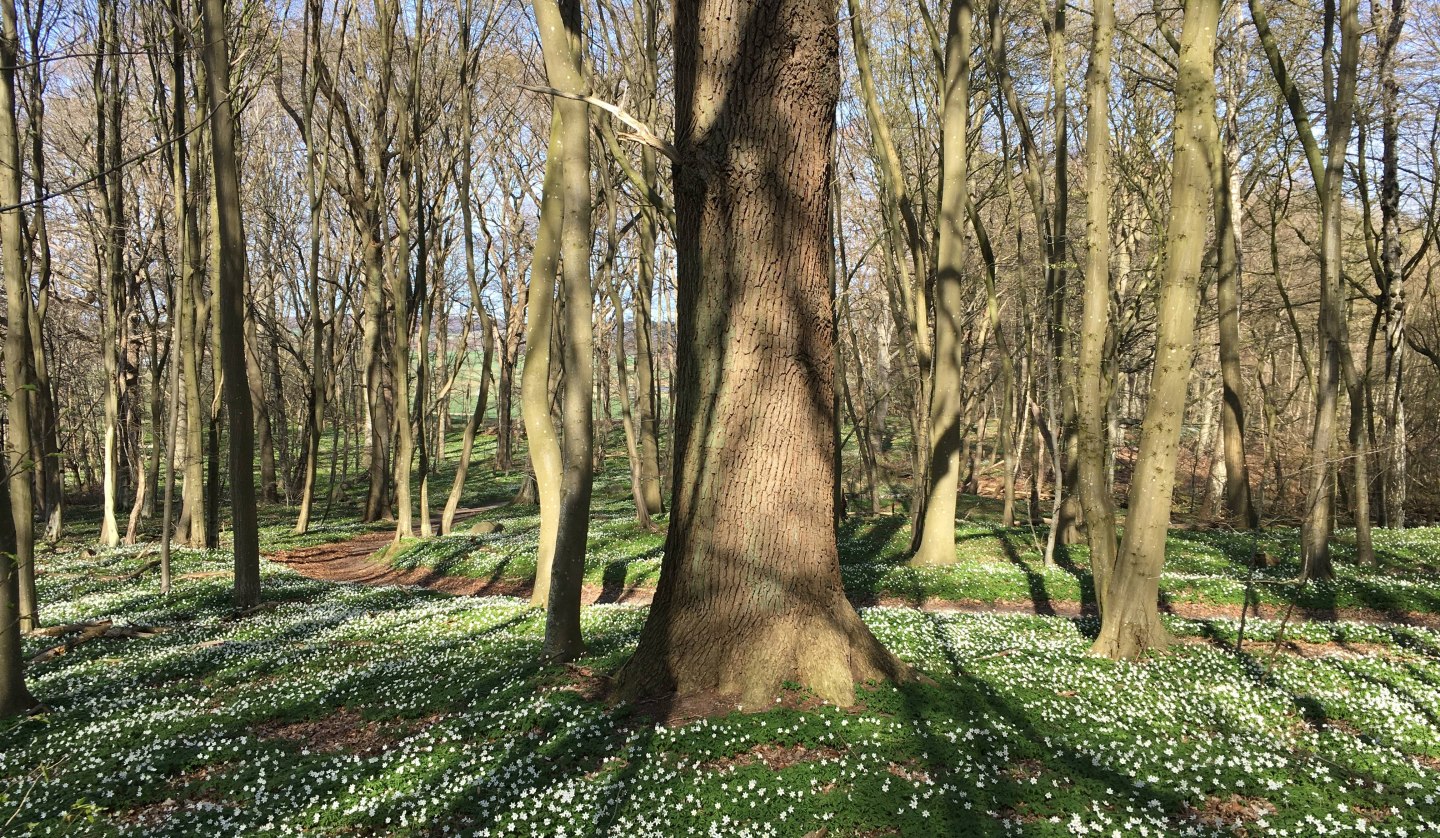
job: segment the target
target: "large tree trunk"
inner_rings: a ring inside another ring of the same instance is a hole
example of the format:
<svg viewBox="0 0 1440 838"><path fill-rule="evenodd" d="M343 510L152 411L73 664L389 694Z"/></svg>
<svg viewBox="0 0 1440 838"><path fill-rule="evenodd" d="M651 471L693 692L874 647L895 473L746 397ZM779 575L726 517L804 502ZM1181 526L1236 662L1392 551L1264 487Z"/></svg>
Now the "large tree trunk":
<svg viewBox="0 0 1440 838"><path fill-rule="evenodd" d="M918 565L952 564L955 560L955 521L963 428L964 380L963 319L965 304L965 229L968 202L968 159L969 59L973 11L969 0L953 0L949 16L942 109L942 178L935 290L935 336L929 408L927 491L918 543L912 562Z"/></svg>
<svg viewBox="0 0 1440 838"><path fill-rule="evenodd" d="M621 694L633 698L702 693L734 696L746 707L767 706L790 680L828 700L849 705L856 680L898 677L905 669L871 634L845 598L840 582L834 521L833 332L830 277L829 163L839 81L836 8L814 0L681 0L675 14L678 161L675 166L678 272L675 468L670 523L659 586L636 652L619 676Z"/></svg>
<svg viewBox="0 0 1440 838"><path fill-rule="evenodd" d="M0 561L0 720L24 713L37 704L24 683L24 660L18 611L19 579L16 566L11 561ZM12 555L17 548L11 515L0 514L0 551ZM0 510L11 507L9 493L10 481L0 481ZM7 49L9 57L0 57L7 67L14 68L16 52ZM5 10L7 18L13 19L13 0L5 0L0 10Z"/></svg>
<svg viewBox="0 0 1440 838"><path fill-rule="evenodd" d="M204 41L201 57L205 67L210 101L214 103L210 124L219 252L216 294L221 335L219 348L224 369L224 392L229 421L229 470L234 558L234 603L238 609L256 604L260 597L259 552L253 467L254 453L253 421L246 372L244 333L245 238L242 224L235 123L230 87L230 60L225 28L224 0L201 0Z"/></svg>
<svg viewBox="0 0 1440 838"><path fill-rule="evenodd" d="M1123 540L1109 582L1098 596L1102 623L1093 651L1117 659L1137 657L1169 641L1157 614L1158 588L1165 557L1165 549L1193 349L1198 282L1207 242L1208 213L1212 205L1213 179L1210 155L1216 144L1214 52L1221 0L1186 0L1176 81L1171 204L1160 288L1155 359L1140 444L1129 494L1129 508Z"/></svg>
<svg viewBox="0 0 1440 838"><path fill-rule="evenodd" d="M1085 79L1087 106L1086 141L1086 256L1076 384L1077 404L1077 494L1084 513L1094 587L1098 594L1107 588L1116 555L1115 509L1106 471L1106 408L1109 390L1105 374L1105 351L1111 335L1110 300L1110 257L1111 253L1109 96L1115 33L1114 0L1095 0L1090 60Z"/></svg>

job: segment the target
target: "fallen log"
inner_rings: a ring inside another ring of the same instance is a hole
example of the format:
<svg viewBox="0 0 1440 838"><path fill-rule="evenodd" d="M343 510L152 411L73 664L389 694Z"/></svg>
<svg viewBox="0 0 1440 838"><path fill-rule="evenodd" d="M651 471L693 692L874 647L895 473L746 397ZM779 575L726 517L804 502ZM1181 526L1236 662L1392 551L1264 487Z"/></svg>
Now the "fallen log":
<svg viewBox="0 0 1440 838"><path fill-rule="evenodd" d="M157 636L165 633L165 629L140 626L116 626L109 620L94 622L86 625L77 636L70 638L31 657L29 661L31 665L45 662L69 653L83 644L102 638L119 639L143 639Z"/></svg>

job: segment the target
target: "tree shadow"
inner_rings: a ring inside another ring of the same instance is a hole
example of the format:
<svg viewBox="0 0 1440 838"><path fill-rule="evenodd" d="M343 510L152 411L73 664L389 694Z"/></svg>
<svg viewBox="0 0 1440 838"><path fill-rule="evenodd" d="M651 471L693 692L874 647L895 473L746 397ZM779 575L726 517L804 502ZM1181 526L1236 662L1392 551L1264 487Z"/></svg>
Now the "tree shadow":
<svg viewBox="0 0 1440 838"><path fill-rule="evenodd" d="M1055 617L1056 613L1050 597L1044 576L1036 571L1024 560L1016 546L1011 539L1012 533L1005 530L996 530L996 536L1006 559L1024 574L1029 594L1035 613Z"/></svg>

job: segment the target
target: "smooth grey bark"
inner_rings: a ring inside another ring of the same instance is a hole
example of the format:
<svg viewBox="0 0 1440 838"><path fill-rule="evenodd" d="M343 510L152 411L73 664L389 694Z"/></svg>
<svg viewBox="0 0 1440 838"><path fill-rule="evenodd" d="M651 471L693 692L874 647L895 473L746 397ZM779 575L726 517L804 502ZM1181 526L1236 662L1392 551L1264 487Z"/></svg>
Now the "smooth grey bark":
<svg viewBox="0 0 1440 838"><path fill-rule="evenodd" d="M1158 615L1158 586L1164 563L1180 439L1193 354L1195 312L1213 194L1213 164L1209 157L1216 144L1214 53L1221 0L1186 0L1176 78L1171 201L1157 311L1156 353L1140 443L1130 490L1125 531L1108 584L1097 597L1101 610L1101 628L1092 650L1097 654L1118 659L1136 658L1169 642Z"/></svg>
<svg viewBox="0 0 1440 838"><path fill-rule="evenodd" d="M948 19L942 109L942 181L939 212L939 233L935 288L935 336L929 411L929 458L927 491L917 548L911 562L917 565L949 564L955 561L955 521L965 400L963 323L965 300L966 225L968 220L969 190L968 184L969 62L973 9L970 0L954 0Z"/></svg>

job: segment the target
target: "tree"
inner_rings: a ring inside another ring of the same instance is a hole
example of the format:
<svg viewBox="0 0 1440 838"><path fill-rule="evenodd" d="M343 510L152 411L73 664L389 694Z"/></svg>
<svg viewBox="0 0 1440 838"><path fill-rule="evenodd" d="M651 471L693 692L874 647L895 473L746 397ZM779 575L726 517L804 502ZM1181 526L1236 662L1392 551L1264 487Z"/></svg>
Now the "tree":
<svg viewBox="0 0 1440 838"><path fill-rule="evenodd" d="M921 565L949 564L955 560L955 522L963 431L964 373L963 311L966 249L964 230L969 202L968 163L969 59L973 11L969 0L953 0L949 17L942 108L942 179L935 286L935 335L929 410L929 464L927 470L927 491L913 563Z"/></svg>
<svg viewBox="0 0 1440 838"><path fill-rule="evenodd" d="M1316 369L1315 402L1309 454L1310 473L1301 534L1302 578L1327 579L1333 576L1329 542L1334 525L1333 449L1336 441L1339 389L1348 331L1346 327L1341 233L1344 208L1341 184L1353 122L1359 43L1358 0L1340 0L1337 12L1334 0L1328 0L1322 53L1324 57L1323 92L1326 122L1326 147L1323 153L1314 135L1305 101L1280 51L1261 0L1249 0L1251 16L1274 77L1288 109L1319 199L1320 241L1319 362ZM1340 27L1340 52L1338 66L1332 63L1336 21Z"/></svg>
<svg viewBox="0 0 1440 838"><path fill-rule="evenodd" d="M1171 201L1158 308L1155 363L1129 499L1126 527L1111 576L1097 599L1101 609L1101 627L1093 650L1111 658L1134 658L1165 644L1169 638L1157 615L1158 587L1163 563L1193 351L1197 290L1205 250L1213 186L1211 152L1216 146L1214 52L1221 0L1186 0L1176 78Z"/></svg>
<svg viewBox="0 0 1440 838"><path fill-rule="evenodd" d="M818 0L682 0L675 7L676 131L675 194L678 273L675 467L670 521L658 589L635 653L619 675L620 694L633 698L700 693L728 695L751 707L772 701L787 680L833 702L851 703L856 681L901 677L905 667L874 638L845 598L840 584L833 497L835 428L830 220L831 148L839 80L836 8Z"/></svg>
<svg viewBox="0 0 1440 838"><path fill-rule="evenodd" d="M260 597L259 547L254 478L254 422L247 378L244 332L246 250L241 209L234 109L230 80L230 64L224 0L200 0L204 42L201 54L212 110L210 121L215 231L219 267L215 293L219 311L219 348L224 376L223 388L229 423L229 471L234 559L234 601L237 609L255 605Z"/></svg>
<svg viewBox="0 0 1440 838"><path fill-rule="evenodd" d="M4 350L8 431L5 437L5 461L9 520L0 560L7 565L4 583L16 585L16 597L7 603L16 609L17 626L22 632L38 628L39 622L35 583L32 473L35 465L31 457L31 403L35 387L28 362L31 355L30 311L31 305L29 274L25 262L26 245L20 207L21 176L15 76L19 53L18 24L13 0L0 0L0 261L4 274L7 321ZM0 695L0 716L6 715L6 701ZM7 617L0 608L0 621Z"/></svg>
<svg viewBox="0 0 1440 838"><path fill-rule="evenodd" d="M540 31L547 76L559 94L553 106L559 119L548 154L559 158L559 175L555 183L549 183L547 162L546 204L553 200L548 190L555 187L560 205L560 292L563 304L561 327L563 362L561 480L552 569L548 592L544 656L558 660L570 660L584 651L580 631L580 599L588 532L593 473L593 295L590 276L591 210L588 106L579 98L589 94L578 57L582 38L579 0L535 0L533 7Z"/></svg>
<svg viewBox="0 0 1440 838"><path fill-rule="evenodd" d="M1087 106L1086 129L1087 204L1085 241L1086 254L1076 382L1077 408L1077 492L1084 516L1095 590L1102 598L1109 582L1116 552L1115 514L1112 491L1105 471L1105 428L1108 384L1104 367L1106 345L1112 338L1110 310L1111 289L1110 132L1110 96L1115 27L1114 0L1095 0L1090 59L1085 79Z"/></svg>

